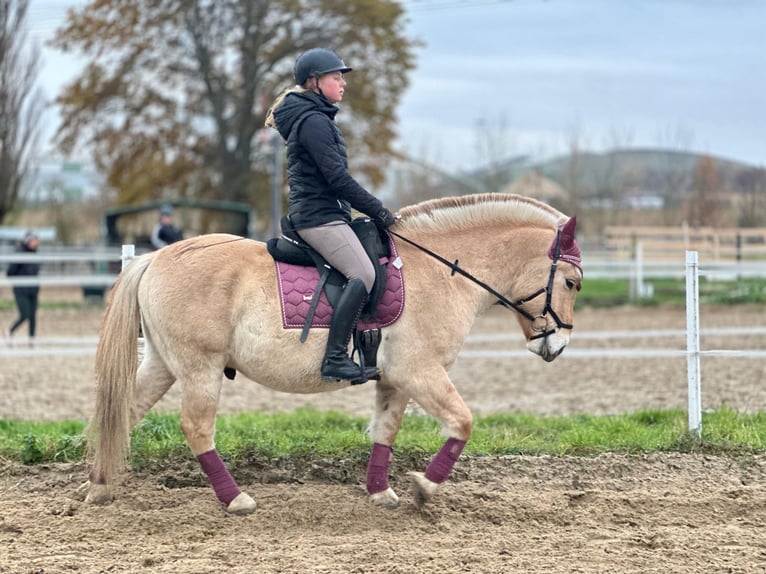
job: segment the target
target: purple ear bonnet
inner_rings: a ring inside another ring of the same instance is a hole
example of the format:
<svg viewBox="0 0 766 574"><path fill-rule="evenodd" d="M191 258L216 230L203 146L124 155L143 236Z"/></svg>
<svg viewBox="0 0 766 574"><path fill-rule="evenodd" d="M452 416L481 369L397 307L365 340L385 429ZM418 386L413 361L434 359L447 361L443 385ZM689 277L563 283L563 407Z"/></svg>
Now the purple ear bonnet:
<svg viewBox="0 0 766 574"><path fill-rule="evenodd" d="M560 251L560 259L569 263L577 267L582 274L582 262L580 249L575 239L576 216L572 216L561 228ZM554 240L548 252L548 256L552 259L554 258L556 249L556 240Z"/></svg>

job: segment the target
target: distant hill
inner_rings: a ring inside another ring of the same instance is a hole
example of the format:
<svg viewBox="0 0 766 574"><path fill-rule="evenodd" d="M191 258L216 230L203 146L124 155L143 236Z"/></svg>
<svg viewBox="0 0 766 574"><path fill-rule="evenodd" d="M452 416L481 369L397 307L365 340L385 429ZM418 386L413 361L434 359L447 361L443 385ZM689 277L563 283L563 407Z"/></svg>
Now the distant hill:
<svg viewBox="0 0 766 574"><path fill-rule="evenodd" d="M668 198L677 198L688 190L692 182L695 169L704 155L692 152L657 149L617 149L601 153L584 152L574 155L565 155L542 161L534 161L525 156L517 156L484 168L462 174L462 179L474 182L485 182L497 189L504 187L532 171L555 182L568 190L576 188L582 197L599 197L618 187L626 193L655 194ZM754 171L758 166L708 155L715 164L722 187L731 192L737 193L742 191L742 173ZM459 193L460 180L455 177L444 183ZM463 189L462 193L475 191L477 186L472 184L470 189Z"/></svg>
<svg viewBox="0 0 766 574"><path fill-rule="evenodd" d="M589 214L583 221L583 233L600 234L607 225L680 225L684 223L722 227L766 227L766 167L695 152L645 148L634 148L564 155L540 161L524 156L511 157L474 170L449 172L424 162L404 157L392 180L393 197L389 200L405 206L429 198L489 192L516 193L540 199L565 213Z"/></svg>

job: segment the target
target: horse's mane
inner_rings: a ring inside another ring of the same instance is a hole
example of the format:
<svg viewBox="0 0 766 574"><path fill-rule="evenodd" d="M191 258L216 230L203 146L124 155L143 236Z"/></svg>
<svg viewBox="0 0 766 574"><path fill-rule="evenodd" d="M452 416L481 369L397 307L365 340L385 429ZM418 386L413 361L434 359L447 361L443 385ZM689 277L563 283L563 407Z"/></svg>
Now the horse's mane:
<svg viewBox="0 0 766 574"><path fill-rule="evenodd" d="M401 228L417 231L437 231L460 230L496 223L537 227L556 228L565 223L568 217L552 207L535 199L512 194L489 193L440 198L426 201L399 209L401 217Z"/></svg>

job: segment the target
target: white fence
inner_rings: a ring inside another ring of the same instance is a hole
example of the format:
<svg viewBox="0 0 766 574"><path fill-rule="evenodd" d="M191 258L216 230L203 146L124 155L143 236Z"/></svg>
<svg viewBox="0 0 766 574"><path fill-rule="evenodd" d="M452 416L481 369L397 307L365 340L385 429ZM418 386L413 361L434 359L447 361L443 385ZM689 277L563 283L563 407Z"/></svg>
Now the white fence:
<svg viewBox="0 0 766 574"><path fill-rule="evenodd" d="M639 247L636 257L632 259L614 257L606 254L591 256L586 253L583 260L586 278L607 279L626 279L639 278L648 279L671 278L681 279L685 276L683 261L674 262L662 261L647 261L642 258ZM766 278L766 259L750 261L730 262L718 262L701 260L700 264L705 274L712 278L725 279L748 278Z"/></svg>
<svg viewBox="0 0 766 574"><path fill-rule="evenodd" d="M77 250L71 249L43 251L35 254L35 261L42 265L40 277L6 277L4 271L8 264L15 262L29 261L29 255L14 253L0 253L0 288L16 285L67 286L87 286L110 287L117 278L116 271L108 272L107 268L118 268L123 254L119 249L97 248L99 249ZM605 279L626 279L636 282L638 295L648 293L647 281L660 278L683 278L685 274L683 262L648 260L643 259L641 246L637 245L635 258L630 259L613 252L586 252L584 259L586 278ZM699 264L702 274L711 279L766 278L766 258L760 260L728 261L701 260Z"/></svg>
<svg viewBox="0 0 766 574"><path fill-rule="evenodd" d="M21 253L0 253L0 288L4 287L38 285L43 286L82 287L94 287L107 288L113 285L117 277L116 272L107 270L111 267L115 267L121 260L121 253L119 249L98 248L83 250L68 249L62 250L51 249L33 254L34 261L42 266L40 275L35 277L23 276L6 277L5 270L8 265L15 262L30 262L30 255Z"/></svg>
<svg viewBox="0 0 766 574"><path fill-rule="evenodd" d="M578 338L609 339L635 337L661 337L686 335L687 347L685 351L656 348L630 349L573 349L567 351L567 358L588 358L649 357L661 358L686 356L687 360L689 430L697 436L701 436L701 417L700 356L722 356L734 358L766 358L766 350L700 350L700 335L721 335L766 334L766 327L699 329L699 282L700 268L697 251L687 251L685 269L680 271L677 264L662 263L660 271L643 269L639 248L637 261L601 261L607 271L590 271L594 262L589 262L588 276L622 278L629 277L640 282L646 277L674 277L682 273L686 280L686 330L612 331L578 332ZM14 357L47 355L62 356L90 355L95 353L98 339L94 337L40 337L35 342L35 346L0 347L0 357ZM0 286L33 284L54 285L111 286L116 278L115 274L95 273L91 275L65 275L31 278L0 278ZM125 245L121 251L110 250L73 254L39 254L34 257L41 263L120 261L122 266L136 254L132 245ZM733 273L740 276L766 277L766 262L732 263L715 263L705 267L703 273L715 277L722 273ZM461 356L468 358L518 358L530 356L529 351L483 350L462 350ZM472 343L505 340L519 336L502 334L498 335L470 336L468 342ZM0 264L30 259L22 255L0 255Z"/></svg>

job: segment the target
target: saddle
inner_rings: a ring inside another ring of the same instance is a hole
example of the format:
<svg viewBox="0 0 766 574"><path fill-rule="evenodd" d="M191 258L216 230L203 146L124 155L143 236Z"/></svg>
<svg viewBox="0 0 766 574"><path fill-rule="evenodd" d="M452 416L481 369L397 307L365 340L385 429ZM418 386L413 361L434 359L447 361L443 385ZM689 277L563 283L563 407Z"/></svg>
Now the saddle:
<svg viewBox="0 0 766 574"><path fill-rule="evenodd" d="M373 264L376 275L375 281L354 333L354 352L360 352L360 360L367 366L376 366L377 350L381 340L380 328L390 324L400 316L403 300L403 288L400 271L401 263L398 257L392 257L393 243L385 230L380 230L370 218L362 217L353 220L350 224ZM267 249L277 264L279 275L285 327L298 326L287 321L285 314L285 277L297 274L305 289L305 284L316 280L312 296L300 296L300 304L310 300L310 305L300 313L301 317L306 314L302 324L301 342L305 342L311 326L329 326L329 319L323 322L326 314L331 314L347 281L345 276L328 264L324 258L300 238L287 215L281 219L281 236L267 240ZM380 308L386 309L386 317L380 317ZM392 316L390 312L392 304L397 307ZM397 279L391 282L392 271ZM302 271L313 271L310 276ZM293 266L310 269L294 269Z"/></svg>

